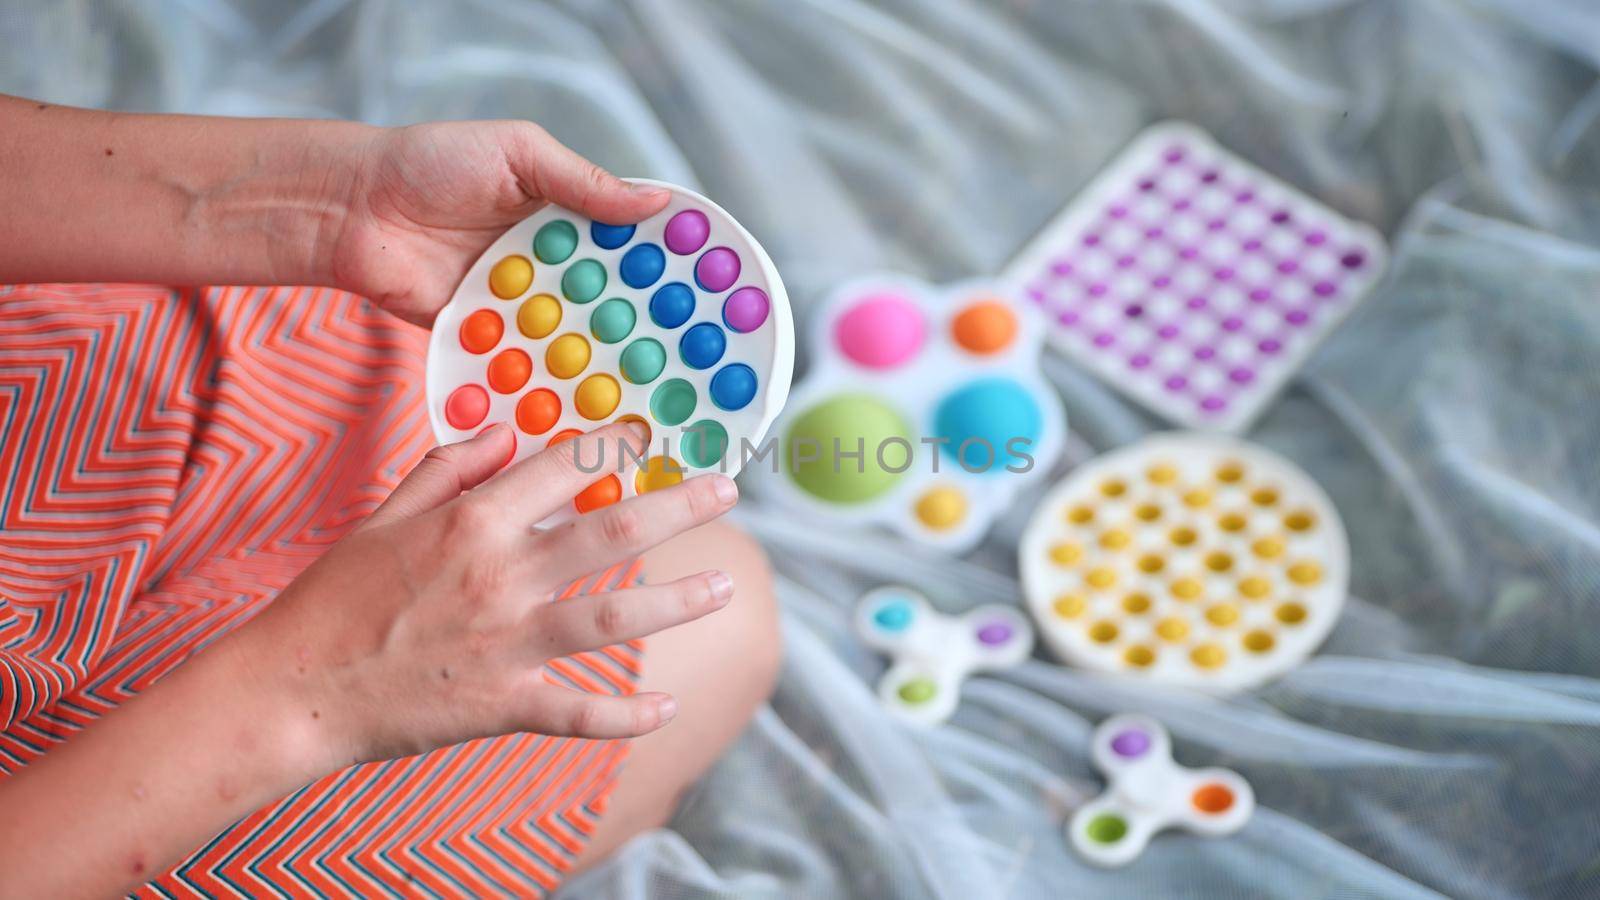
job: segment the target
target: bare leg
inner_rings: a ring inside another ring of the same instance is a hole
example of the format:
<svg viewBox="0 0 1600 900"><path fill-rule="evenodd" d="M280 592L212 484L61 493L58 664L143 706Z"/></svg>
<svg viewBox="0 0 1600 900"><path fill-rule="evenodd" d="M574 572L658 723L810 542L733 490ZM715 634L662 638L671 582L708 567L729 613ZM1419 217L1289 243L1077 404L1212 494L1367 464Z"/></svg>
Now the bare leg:
<svg viewBox="0 0 1600 900"><path fill-rule="evenodd" d="M648 638L641 683L643 689L670 691L679 701L679 714L668 727L636 740L595 834L576 862L574 872L593 866L638 833L665 824L672 816L683 793L721 756L772 692L782 655L770 565L758 543L732 525L714 522L683 535L645 555L643 573L650 582L662 582L713 568L728 572L735 584L735 596L725 609Z"/></svg>

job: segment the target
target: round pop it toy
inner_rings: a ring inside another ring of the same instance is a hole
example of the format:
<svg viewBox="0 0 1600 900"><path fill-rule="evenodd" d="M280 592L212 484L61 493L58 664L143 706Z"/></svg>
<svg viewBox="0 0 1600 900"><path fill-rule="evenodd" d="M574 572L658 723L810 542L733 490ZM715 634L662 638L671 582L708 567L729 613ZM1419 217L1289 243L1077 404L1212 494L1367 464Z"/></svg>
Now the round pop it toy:
<svg viewBox="0 0 1600 900"><path fill-rule="evenodd" d="M1062 660L1088 668L1206 689L1231 690L1253 686L1284 672L1306 658L1331 630L1346 598L1349 548L1340 518L1324 492L1296 466L1265 448L1220 435L1181 432L1157 435L1098 458L1077 469L1047 495L1024 534L1019 551L1026 598L1046 642Z"/></svg>
<svg viewBox="0 0 1600 900"><path fill-rule="evenodd" d="M636 179L671 191L671 200L661 212L635 225L606 225L551 204L508 230L476 262L434 323L427 366L428 409L434 432L441 442L463 441L496 421L514 425L517 459L622 418L643 421L653 433L644 463L604 460L602 471L610 473L574 499L573 507L546 520L545 525L712 470L738 474L745 442L758 446L788 396L793 362L792 320L784 287L766 252L732 217L704 197L680 187Z"/></svg>
<svg viewBox="0 0 1600 900"><path fill-rule="evenodd" d="M1019 491L1049 469L1062 448L1066 421L1058 398L1039 375L1040 332L1031 314L988 285L973 283L938 289L906 279L878 277L853 282L834 293L818 313L813 368L795 391L790 413L781 424L782 474L773 479L779 500L826 521L885 524L928 544L959 551L973 546Z"/></svg>

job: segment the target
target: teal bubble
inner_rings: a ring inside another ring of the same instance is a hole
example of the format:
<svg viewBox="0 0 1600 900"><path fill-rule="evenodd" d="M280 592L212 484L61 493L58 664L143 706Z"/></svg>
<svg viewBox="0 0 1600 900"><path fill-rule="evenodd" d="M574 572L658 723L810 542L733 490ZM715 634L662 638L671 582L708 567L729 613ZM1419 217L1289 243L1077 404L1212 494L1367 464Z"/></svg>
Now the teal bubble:
<svg viewBox="0 0 1600 900"><path fill-rule="evenodd" d="M1023 439L1029 443L1017 445L1017 450L1031 454L1042 427L1041 412L1032 395L1015 380L995 377L974 381L946 396L936 407L934 428L936 436L945 440L940 450L969 470L990 473L1003 472L1008 465L1021 465L1027 461L1018 458L1007 446L1012 440Z"/></svg>
<svg viewBox="0 0 1600 900"><path fill-rule="evenodd" d="M662 383L653 391L650 401L650 407L653 417L663 425L676 426L687 420L697 406L697 397L694 387L684 379L674 378Z"/></svg>
<svg viewBox="0 0 1600 900"><path fill-rule="evenodd" d="M712 419L702 419L685 428L680 441L680 450L684 458L690 465L700 468L709 468L718 464L726 452L728 444L728 434L725 427Z"/></svg>
<svg viewBox="0 0 1600 900"><path fill-rule="evenodd" d="M533 241L533 252L538 260L547 264L559 264L569 258L575 250L578 242L578 231L572 223L565 220L554 220L541 227L536 234Z"/></svg>
<svg viewBox="0 0 1600 900"><path fill-rule="evenodd" d="M583 304L593 301L604 290L607 280L606 268L599 262L592 259L582 259L570 266L562 276L561 285L564 296L573 303Z"/></svg>
<svg viewBox="0 0 1600 900"><path fill-rule="evenodd" d="M590 325L591 334L599 341L610 344L620 342L630 334L636 323L636 310L629 301L619 298L611 298L598 305L591 316Z"/></svg>
<svg viewBox="0 0 1600 900"><path fill-rule="evenodd" d="M622 353L620 359L621 373L626 380L634 384L647 384L655 380L663 371L667 358L665 349L661 343L651 338L641 338L630 344ZM690 408L679 420L680 422L693 412L693 388L690 387Z"/></svg>

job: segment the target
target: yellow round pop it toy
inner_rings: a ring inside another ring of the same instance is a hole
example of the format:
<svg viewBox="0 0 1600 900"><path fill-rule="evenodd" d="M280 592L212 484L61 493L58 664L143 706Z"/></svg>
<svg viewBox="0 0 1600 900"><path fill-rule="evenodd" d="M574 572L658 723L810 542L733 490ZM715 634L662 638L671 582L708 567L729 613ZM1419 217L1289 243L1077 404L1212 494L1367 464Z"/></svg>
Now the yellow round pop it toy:
<svg viewBox="0 0 1600 900"><path fill-rule="evenodd" d="M1260 446L1211 433L1179 432L1156 435L1080 466L1046 496L1022 537L1020 563L1028 604L1050 649L1063 660L1086 668L1223 692L1254 686L1288 670L1312 653L1332 628L1345 600L1348 581L1348 541L1335 508L1317 484L1290 461Z"/></svg>

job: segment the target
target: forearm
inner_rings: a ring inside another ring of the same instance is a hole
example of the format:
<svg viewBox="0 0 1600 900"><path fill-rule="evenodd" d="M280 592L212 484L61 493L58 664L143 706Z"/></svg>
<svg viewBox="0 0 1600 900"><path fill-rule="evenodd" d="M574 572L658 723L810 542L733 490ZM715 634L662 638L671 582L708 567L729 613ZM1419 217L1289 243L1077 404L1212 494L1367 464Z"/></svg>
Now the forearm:
<svg viewBox="0 0 1600 900"><path fill-rule="evenodd" d="M247 119L109 113L0 96L0 241L0 281L127 281L175 284L331 284L330 257L352 196L361 159L376 129L355 122Z"/></svg>
<svg viewBox="0 0 1600 900"><path fill-rule="evenodd" d="M308 712L293 705L290 694L266 682L247 665L246 648L230 638L184 665L144 693L0 784L0 897L108 897L160 874L229 824L320 775L327 762Z"/></svg>

